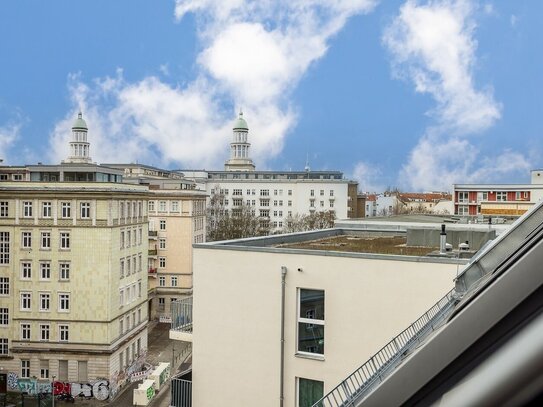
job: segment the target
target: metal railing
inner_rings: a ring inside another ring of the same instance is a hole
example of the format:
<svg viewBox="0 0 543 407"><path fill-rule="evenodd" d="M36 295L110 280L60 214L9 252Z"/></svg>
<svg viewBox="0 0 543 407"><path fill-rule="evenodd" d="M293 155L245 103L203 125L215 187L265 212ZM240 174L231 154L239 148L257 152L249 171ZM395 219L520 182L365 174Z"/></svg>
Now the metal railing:
<svg viewBox="0 0 543 407"><path fill-rule="evenodd" d="M192 382L188 380L184 380L179 378L172 378L171 383L171 399L170 406L177 407L192 407Z"/></svg>
<svg viewBox="0 0 543 407"><path fill-rule="evenodd" d="M367 361L321 399L314 403L312 407L343 407L352 406L372 389L374 385L382 381L388 372L397 366L405 355L412 349L448 315L456 302L454 289L449 292L417 320L383 347Z"/></svg>
<svg viewBox="0 0 543 407"><path fill-rule="evenodd" d="M177 331L188 332L192 332L192 312L193 296L187 298L171 302L171 329Z"/></svg>

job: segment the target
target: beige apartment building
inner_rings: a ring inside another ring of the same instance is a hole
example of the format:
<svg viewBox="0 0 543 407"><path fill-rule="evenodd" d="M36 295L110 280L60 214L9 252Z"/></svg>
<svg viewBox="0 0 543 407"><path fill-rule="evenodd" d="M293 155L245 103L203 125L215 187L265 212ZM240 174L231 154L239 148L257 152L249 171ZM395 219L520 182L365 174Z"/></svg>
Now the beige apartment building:
<svg viewBox="0 0 543 407"><path fill-rule="evenodd" d="M205 227L206 195L205 191L174 189L151 189L148 203L149 225L149 258L148 262L149 280L149 310L150 320L158 319L165 322L170 322L170 305L172 301L180 299L192 294L193 283L192 274L192 243L204 243L206 232Z"/></svg>
<svg viewBox="0 0 543 407"><path fill-rule="evenodd" d="M85 383L99 378L108 378L110 388L117 386L117 379L132 366L138 355L147 348L147 278L146 271L148 247L147 187L115 183L85 182L0 182L0 364L5 372L12 372L20 379L35 378ZM94 169L95 165L89 165L88 171Z"/></svg>
<svg viewBox="0 0 543 407"><path fill-rule="evenodd" d="M227 405L236 406L309 406L337 385L396 335L406 328L453 288L453 280L467 260L444 257L430 257L424 254L394 254L370 253L344 249L352 242L372 241L384 237L404 238L404 232L342 229L327 230L194 245L194 293L192 301L176 303L170 335L172 339L192 342L192 401L195 406ZM172 405L182 405L177 402L187 395L180 392L180 397L172 399Z"/></svg>

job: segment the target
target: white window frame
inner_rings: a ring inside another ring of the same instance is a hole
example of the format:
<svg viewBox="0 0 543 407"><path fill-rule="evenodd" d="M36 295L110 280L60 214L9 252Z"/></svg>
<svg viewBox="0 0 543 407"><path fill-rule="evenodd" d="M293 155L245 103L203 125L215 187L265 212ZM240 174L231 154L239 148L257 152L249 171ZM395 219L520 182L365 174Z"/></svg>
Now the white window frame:
<svg viewBox="0 0 543 407"><path fill-rule="evenodd" d="M31 311L32 307L32 293L30 292L21 292L20 295L20 310L23 311Z"/></svg>
<svg viewBox="0 0 543 407"><path fill-rule="evenodd" d="M177 287L178 285L178 277L176 276L171 276L171 286L173 287Z"/></svg>
<svg viewBox="0 0 543 407"><path fill-rule="evenodd" d="M166 285L166 277L164 276L159 276L159 287L165 287Z"/></svg>
<svg viewBox="0 0 543 407"><path fill-rule="evenodd" d="M70 262L62 261L63 262L59 262L59 280L64 281L69 281L70 279Z"/></svg>
<svg viewBox="0 0 543 407"><path fill-rule="evenodd" d="M48 324L41 324L39 325L40 329L39 328L40 336L40 341L43 341L48 342L50 339L50 325Z"/></svg>
<svg viewBox="0 0 543 407"><path fill-rule="evenodd" d="M20 276L21 280L31 280L32 276L32 262L28 261L22 261L20 264Z"/></svg>
<svg viewBox="0 0 543 407"><path fill-rule="evenodd" d="M70 293L62 292L63 293L58 293L58 312L70 312L70 308L71 304L70 305L71 298Z"/></svg>
<svg viewBox="0 0 543 407"><path fill-rule="evenodd" d="M32 245L32 232L30 231L22 231L21 234L21 248L26 249L31 249Z"/></svg>
<svg viewBox="0 0 543 407"><path fill-rule="evenodd" d="M21 323L20 326L20 334L21 340L30 340L31 338L31 324L27 323Z"/></svg>
<svg viewBox="0 0 543 407"><path fill-rule="evenodd" d="M23 201L23 217L26 218L32 218L33 216L33 202L31 201Z"/></svg>
<svg viewBox="0 0 543 407"><path fill-rule="evenodd" d="M69 250L70 248L70 232L60 232L59 244L61 250Z"/></svg>
<svg viewBox="0 0 543 407"><path fill-rule="evenodd" d="M69 340L69 325L65 324L59 324L58 327L58 338L59 342L68 342Z"/></svg>
<svg viewBox="0 0 543 407"><path fill-rule="evenodd" d="M39 295L39 310L41 311L45 311L49 312L50 311L51 299L51 294L47 292L40 292Z"/></svg>
<svg viewBox="0 0 543 407"><path fill-rule="evenodd" d="M71 217L71 202L61 202L61 218L66 219L72 218Z"/></svg>
<svg viewBox="0 0 543 407"><path fill-rule="evenodd" d="M9 354L9 342L8 338L0 338L0 355L5 356Z"/></svg>
<svg viewBox="0 0 543 407"><path fill-rule="evenodd" d="M51 248L51 232L49 231L41 231L40 234L40 249L45 250L50 250Z"/></svg>
<svg viewBox="0 0 543 407"><path fill-rule="evenodd" d="M52 202L48 201L44 201L43 203L42 201L42 218L51 218L52 216Z"/></svg>
<svg viewBox="0 0 543 407"><path fill-rule="evenodd" d="M8 217L9 215L9 201L0 201L0 217Z"/></svg>
<svg viewBox="0 0 543 407"><path fill-rule="evenodd" d="M303 290L316 291L322 291L324 295L324 302L326 301L326 297L325 290L308 288L298 288L297 293L297 309L296 340L296 353L298 354L311 356L315 357L324 357L324 354L314 352L310 352L298 349L299 343L299 324L302 323L309 324L307 325L310 329L314 325L319 325L325 327L325 320L310 318L300 317L301 307L301 295ZM326 307L326 303L324 303L324 307Z"/></svg>
<svg viewBox="0 0 543 407"><path fill-rule="evenodd" d="M26 378L26 379L30 378L30 368L31 370L30 364L30 360L21 360L21 378Z"/></svg>
<svg viewBox="0 0 543 407"><path fill-rule="evenodd" d="M40 275L40 280L46 280L46 281L51 279L51 265L49 261L43 261L39 263L40 272L39 277Z"/></svg>
<svg viewBox="0 0 543 407"><path fill-rule="evenodd" d="M91 205L91 203L89 202L80 202L80 218L83 219L90 219Z"/></svg>
<svg viewBox="0 0 543 407"><path fill-rule="evenodd" d="M4 326L4 327L9 325L9 308L5 307L6 308L0 308L0 326Z"/></svg>

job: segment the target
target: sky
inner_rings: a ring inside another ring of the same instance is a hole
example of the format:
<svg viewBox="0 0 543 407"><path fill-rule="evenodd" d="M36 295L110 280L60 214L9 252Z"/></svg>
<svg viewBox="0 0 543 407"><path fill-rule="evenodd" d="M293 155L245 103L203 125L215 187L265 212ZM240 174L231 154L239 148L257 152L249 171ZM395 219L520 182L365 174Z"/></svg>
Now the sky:
<svg viewBox="0 0 543 407"><path fill-rule="evenodd" d="M361 192L380 192L389 187L412 191L452 190L452 183L529 183L529 170L543 167L543 107L540 100L543 89L543 53L541 49L543 1L401 0L89 0L71 1L7 0L0 2L0 158L8 165L58 163L67 156L71 125L80 109L88 125L92 159L98 163L135 162L166 168L221 170L228 155L233 123L241 108L250 128L251 155L258 170L303 170L307 159L312 170L341 170L346 177L358 180Z"/></svg>

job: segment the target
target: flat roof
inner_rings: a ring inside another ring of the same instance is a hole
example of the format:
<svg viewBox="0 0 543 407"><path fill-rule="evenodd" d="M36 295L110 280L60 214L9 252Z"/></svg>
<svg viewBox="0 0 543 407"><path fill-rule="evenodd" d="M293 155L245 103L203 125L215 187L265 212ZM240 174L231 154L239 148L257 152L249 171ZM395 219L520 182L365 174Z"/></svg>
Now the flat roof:
<svg viewBox="0 0 543 407"><path fill-rule="evenodd" d="M207 249L230 250L292 254L318 255L327 256L365 258L387 260L425 262L456 264L466 264L469 260L447 257L431 257L426 255L437 248L417 248L411 251L405 246L406 240L406 232L402 230L388 230L378 229L374 230L362 229L358 230L354 229L332 228L326 229L284 234L193 244L193 248Z"/></svg>

